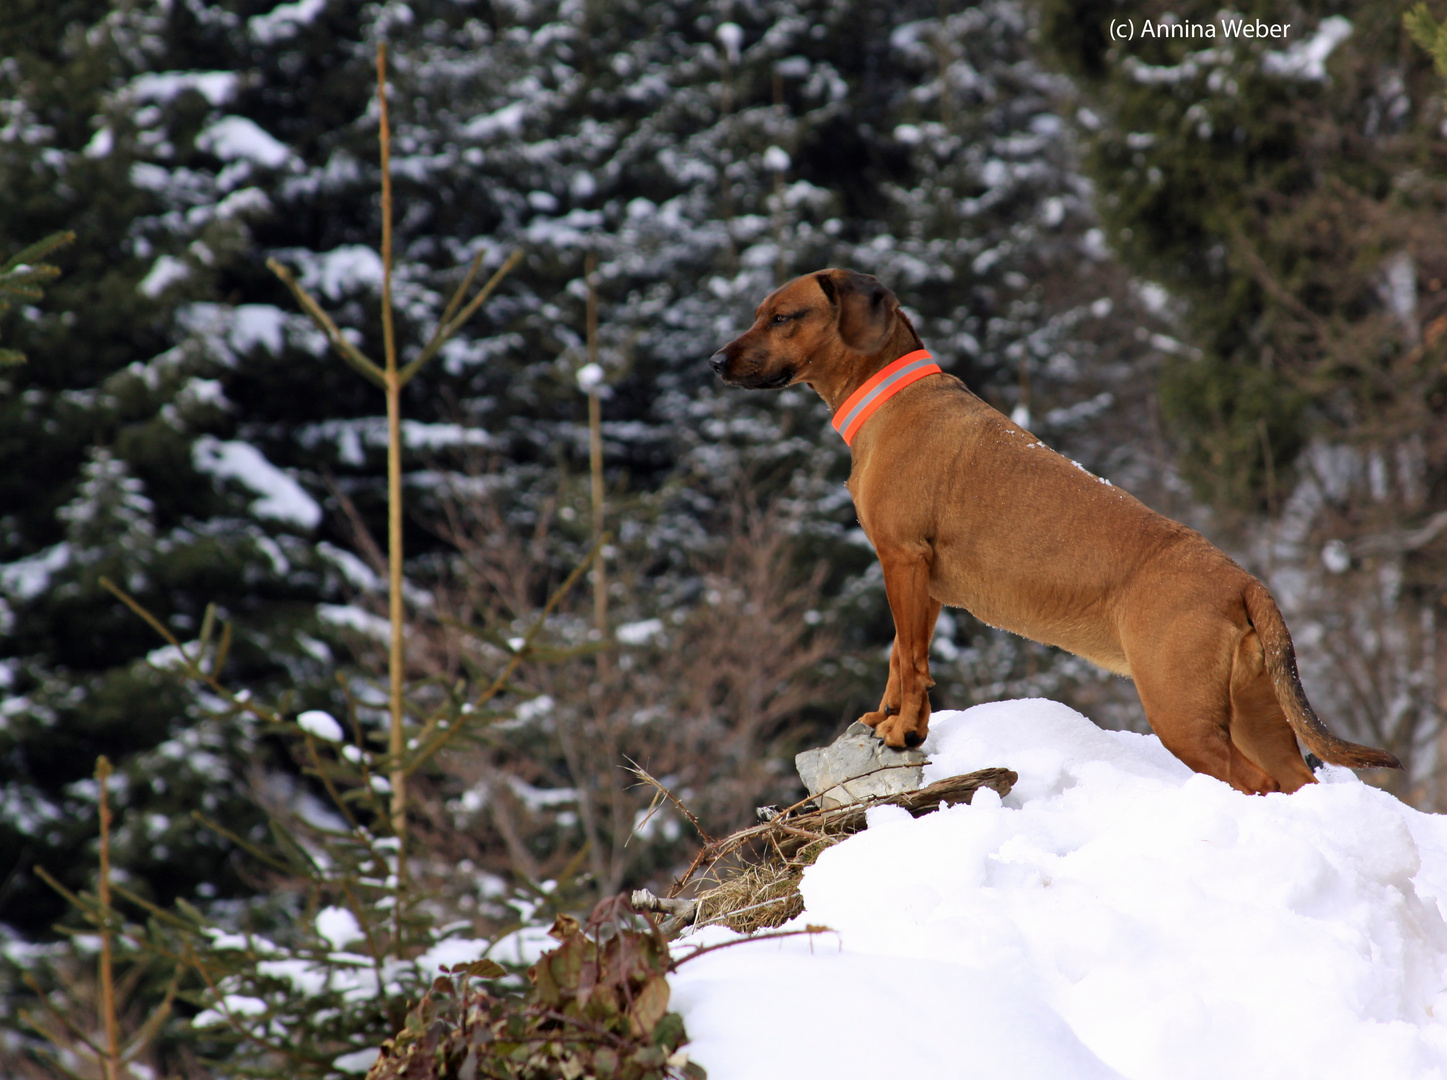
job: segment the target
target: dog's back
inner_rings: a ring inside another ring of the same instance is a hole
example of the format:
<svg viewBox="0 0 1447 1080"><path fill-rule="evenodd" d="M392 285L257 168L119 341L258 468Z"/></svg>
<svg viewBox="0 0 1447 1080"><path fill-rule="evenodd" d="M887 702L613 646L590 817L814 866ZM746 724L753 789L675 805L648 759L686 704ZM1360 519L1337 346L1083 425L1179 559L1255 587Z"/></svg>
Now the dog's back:
<svg viewBox="0 0 1447 1080"><path fill-rule="evenodd" d="M1239 589L1250 577L1198 533L1151 510L1134 497L1059 454L977 397L953 376L936 376L901 391L886 424L864 429L856 439L850 484L865 532L878 547L875 532L931 536L934 551L930 579L930 594L947 605L965 608L986 623L1073 652L1116 674L1131 675L1121 631L1121 609L1129 604L1133 582L1154 577L1151 564L1189 559L1207 564L1213 588ZM910 461L929 461L928 469L910 468Z"/></svg>

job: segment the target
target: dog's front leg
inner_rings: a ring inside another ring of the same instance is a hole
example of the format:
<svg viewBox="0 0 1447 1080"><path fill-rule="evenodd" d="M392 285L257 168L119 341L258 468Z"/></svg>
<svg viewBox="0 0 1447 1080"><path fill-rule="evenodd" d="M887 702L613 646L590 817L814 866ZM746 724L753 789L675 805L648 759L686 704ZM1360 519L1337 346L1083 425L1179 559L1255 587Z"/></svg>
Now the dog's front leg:
<svg viewBox="0 0 1447 1080"><path fill-rule="evenodd" d="M933 684L928 667L929 643L942 605L929 595L930 551L880 551L887 596L896 627L896 633L891 653L889 678L878 710L860 717L892 748L919 746L927 734L930 709L928 690Z"/></svg>

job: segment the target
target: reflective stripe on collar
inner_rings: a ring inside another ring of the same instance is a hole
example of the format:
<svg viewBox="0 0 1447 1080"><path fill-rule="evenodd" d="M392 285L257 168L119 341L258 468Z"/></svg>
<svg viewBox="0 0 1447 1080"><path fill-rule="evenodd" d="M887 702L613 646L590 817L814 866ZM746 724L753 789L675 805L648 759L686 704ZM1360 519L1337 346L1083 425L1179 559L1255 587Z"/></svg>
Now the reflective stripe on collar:
<svg viewBox="0 0 1447 1080"><path fill-rule="evenodd" d="M832 425L849 446L862 424L886 401L908 385L919 379L942 371L926 350L921 349L906 354L879 371L856 390L836 412Z"/></svg>

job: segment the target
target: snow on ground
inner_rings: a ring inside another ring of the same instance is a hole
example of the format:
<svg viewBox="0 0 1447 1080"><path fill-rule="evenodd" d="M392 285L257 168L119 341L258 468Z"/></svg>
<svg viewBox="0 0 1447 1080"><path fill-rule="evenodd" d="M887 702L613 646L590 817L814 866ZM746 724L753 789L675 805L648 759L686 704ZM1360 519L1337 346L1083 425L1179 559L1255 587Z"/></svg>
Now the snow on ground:
<svg viewBox="0 0 1447 1080"><path fill-rule="evenodd" d="M717 1080L879 1077L1146 1078L1447 1078L1447 818L1415 811L1342 769L1326 767L1318 784L1291 795L1248 797L1182 766L1153 736L1103 731L1058 702L1027 699L932 716L926 782L990 766L1009 766L1021 779L1003 804L992 791L916 820L892 806L869 811L869 829L825 852L801 883L806 909L789 927L825 924L833 933L736 945L683 964L673 979L673 1005L687 1021L691 1055ZM674 950L738 937L716 926L683 938Z"/></svg>

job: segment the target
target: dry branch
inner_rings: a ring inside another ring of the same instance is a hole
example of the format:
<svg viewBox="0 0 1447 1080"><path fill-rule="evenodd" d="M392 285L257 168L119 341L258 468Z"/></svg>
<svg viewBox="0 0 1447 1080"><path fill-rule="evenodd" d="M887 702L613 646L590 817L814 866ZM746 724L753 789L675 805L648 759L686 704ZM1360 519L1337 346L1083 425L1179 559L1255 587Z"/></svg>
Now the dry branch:
<svg viewBox="0 0 1447 1080"><path fill-rule="evenodd" d="M865 827L868 808L895 804L918 818L947 804L970 803L976 791L987 786L1004 798L1018 779L1018 774L1006 768L992 768L944 779L921 789L879 797L840 807L799 812L796 805L762 823L705 844L686 873L676 881L668 897L657 897L647 890L637 890L632 898L634 909L667 915L662 929L672 937L688 926L719 922L743 932L780 925L803 910L796 886L804 870L824 850ZM678 896L702 871L758 842L767 854L761 861L749 862L714 888L699 890L693 899Z"/></svg>
<svg viewBox="0 0 1447 1080"><path fill-rule="evenodd" d="M829 836L841 837L860 830L864 826L866 810L871 806L900 805L917 817L936 809L942 804L969 803L979 787L990 787L1002 796L1007 794L1019 777L1012 769L992 768L939 781L924 788L825 810L816 810L790 815L786 812L767 822L741 830L704 846L689 869L669 892L675 897L698 871L737 851L755 840L771 840L786 856L812 840Z"/></svg>

